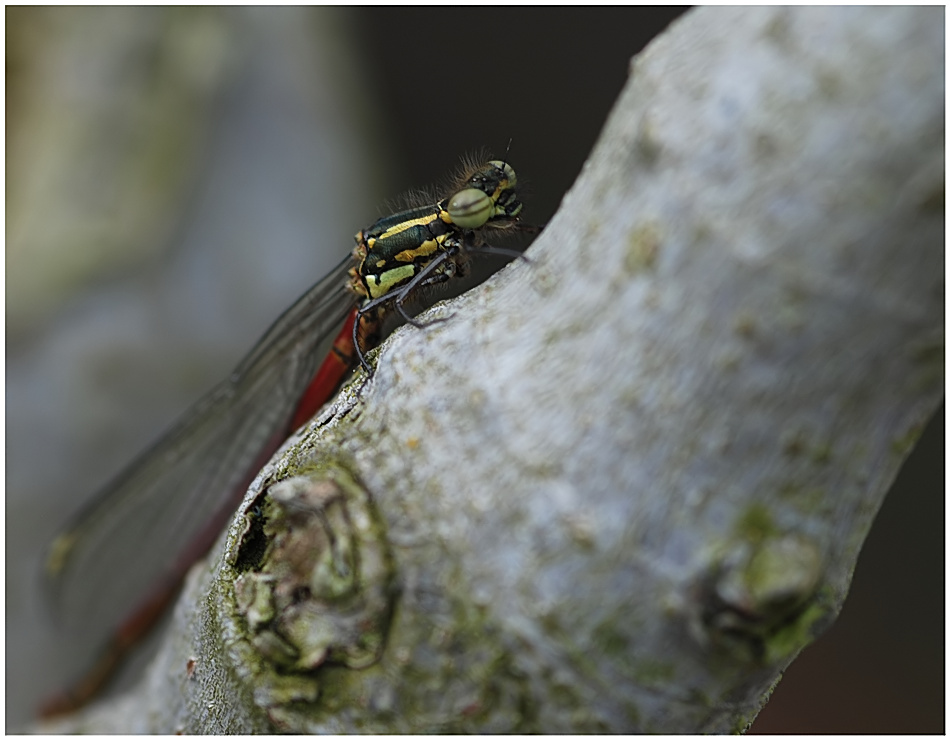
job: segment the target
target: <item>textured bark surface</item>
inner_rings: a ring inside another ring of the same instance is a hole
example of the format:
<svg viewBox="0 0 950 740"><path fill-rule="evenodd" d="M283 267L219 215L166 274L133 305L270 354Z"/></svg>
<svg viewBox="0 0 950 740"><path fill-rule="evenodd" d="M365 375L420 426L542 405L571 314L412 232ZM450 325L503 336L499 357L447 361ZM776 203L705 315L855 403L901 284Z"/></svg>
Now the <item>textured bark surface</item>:
<svg viewBox="0 0 950 740"><path fill-rule="evenodd" d="M427 315L452 318L429 328L400 330L380 350L374 379L361 378L260 477L228 533L188 585L164 647L139 690L49 729L70 731L305 732L725 732L749 724L786 666L840 610L862 542L894 475L943 395L944 289L944 16L940 8L706 8L688 14L641 54L585 170L529 254L486 285ZM297 512L317 522L310 584L299 599L313 616L305 636L272 612L282 584L302 573L267 569L264 542ZM268 500L260 492L282 477L296 480ZM343 623L368 608L361 631Z"/></svg>

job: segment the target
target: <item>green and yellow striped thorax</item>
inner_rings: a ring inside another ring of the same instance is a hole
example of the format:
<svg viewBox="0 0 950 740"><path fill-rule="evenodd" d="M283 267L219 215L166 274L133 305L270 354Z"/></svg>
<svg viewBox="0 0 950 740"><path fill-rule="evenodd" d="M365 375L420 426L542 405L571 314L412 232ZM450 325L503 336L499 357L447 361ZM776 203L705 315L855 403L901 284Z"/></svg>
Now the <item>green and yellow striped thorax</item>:
<svg viewBox="0 0 950 740"><path fill-rule="evenodd" d="M461 183L455 193L437 203L409 209L380 219L371 226L357 234L354 255L357 264L350 272L350 288L366 300L378 299L410 281L439 253L460 249L466 236L484 227L502 228L514 224L522 207L516 193L517 180L514 170L506 162L492 161L481 166Z"/></svg>

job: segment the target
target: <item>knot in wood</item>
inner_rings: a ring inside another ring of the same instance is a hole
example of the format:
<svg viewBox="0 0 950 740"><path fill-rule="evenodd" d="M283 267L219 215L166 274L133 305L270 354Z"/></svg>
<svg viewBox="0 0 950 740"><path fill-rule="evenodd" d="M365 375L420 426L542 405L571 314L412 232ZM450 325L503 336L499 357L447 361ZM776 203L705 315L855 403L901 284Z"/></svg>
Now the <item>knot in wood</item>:
<svg viewBox="0 0 950 740"><path fill-rule="evenodd" d="M327 661L358 669L373 664L381 656L392 607L392 564L383 528L366 491L342 471L299 476L272 484L248 512L248 528L240 544L235 564L242 572L235 580L235 601L239 615L246 621L248 638L260 655L284 671L310 672Z"/></svg>

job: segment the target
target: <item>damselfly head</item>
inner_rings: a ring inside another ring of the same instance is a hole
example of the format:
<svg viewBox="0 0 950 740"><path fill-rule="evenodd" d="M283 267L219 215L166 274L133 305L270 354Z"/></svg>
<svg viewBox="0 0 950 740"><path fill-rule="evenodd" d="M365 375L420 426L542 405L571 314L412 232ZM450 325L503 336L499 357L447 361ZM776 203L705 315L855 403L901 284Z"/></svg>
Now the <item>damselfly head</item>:
<svg viewBox="0 0 950 740"><path fill-rule="evenodd" d="M464 187L448 199L445 208L454 224L464 229L476 229L491 223L498 225L514 221L522 209L522 204L517 198L516 190L517 178L513 168L506 162L493 160L478 168L467 180Z"/></svg>

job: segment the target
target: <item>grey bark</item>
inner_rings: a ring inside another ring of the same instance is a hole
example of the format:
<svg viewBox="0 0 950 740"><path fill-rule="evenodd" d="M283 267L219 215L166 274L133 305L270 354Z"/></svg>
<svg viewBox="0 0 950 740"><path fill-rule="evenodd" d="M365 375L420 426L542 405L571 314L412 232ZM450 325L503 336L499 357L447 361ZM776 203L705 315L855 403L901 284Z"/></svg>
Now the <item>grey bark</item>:
<svg viewBox="0 0 950 740"><path fill-rule="evenodd" d="M725 732L749 725L786 666L840 611L862 542L897 470L943 395L944 287L944 47L941 8L707 8L689 13L633 61L632 75L578 181L529 253L487 284L425 315L450 319L423 329L401 329L381 348L374 378L361 376L259 475L229 530L201 568L194 570L164 646L138 690L48 730L187 732Z"/></svg>

